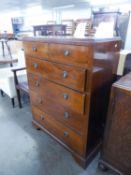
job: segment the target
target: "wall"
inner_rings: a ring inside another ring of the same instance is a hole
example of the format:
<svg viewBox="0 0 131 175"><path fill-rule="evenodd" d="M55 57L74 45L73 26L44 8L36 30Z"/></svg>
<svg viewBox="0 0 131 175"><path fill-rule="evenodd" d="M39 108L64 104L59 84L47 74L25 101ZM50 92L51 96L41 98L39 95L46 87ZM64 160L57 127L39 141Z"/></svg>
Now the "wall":
<svg viewBox="0 0 131 175"><path fill-rule="evenodd" d="M89 8L83 9L85 8L81 9L75 9L71 10L70 8L70 10L66 10L61 12L61 18L64 19L72 19L76 20L77 19L90 18L91 16L91 9Z"/></svg>

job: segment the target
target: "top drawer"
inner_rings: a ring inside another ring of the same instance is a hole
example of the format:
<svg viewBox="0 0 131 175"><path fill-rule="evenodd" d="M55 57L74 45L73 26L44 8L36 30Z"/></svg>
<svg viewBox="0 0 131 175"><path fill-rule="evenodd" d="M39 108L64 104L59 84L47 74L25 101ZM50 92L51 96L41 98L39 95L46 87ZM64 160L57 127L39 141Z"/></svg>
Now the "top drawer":
<svg viewBox="0 0 131 175"><path fill-rule="evenodd" d="M48 44L47 43L33 42L24 42L24 47L25 53L26 55L35 56L41 58L48 58Z"/></svg>
<svg viewBox="0 0 131 175"><path fill-rule="evenodd" d="M51 60L57 62L71 64L84 65L87 67L90 67L91 65L91 60L92 54L91 47L83 46L66 45L56 44L49 44L49 60Z"/></svg>

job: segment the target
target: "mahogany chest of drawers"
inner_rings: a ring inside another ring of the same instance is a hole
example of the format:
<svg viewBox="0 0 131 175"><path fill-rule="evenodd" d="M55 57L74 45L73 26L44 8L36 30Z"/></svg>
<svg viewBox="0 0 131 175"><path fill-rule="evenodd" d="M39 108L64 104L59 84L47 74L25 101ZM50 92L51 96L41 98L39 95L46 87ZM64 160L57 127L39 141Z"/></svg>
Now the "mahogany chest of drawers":
<svg viewBox="0 0 131 175"><path fill-rule="evenodd" d="M37 127L45 131L70 151L80 165L84 167L94 157L98 150L100 145L100 141L102 136L104 123L107 109L109 93L114 74L116 70L121 42L118 38L98 40L92 39L81 39L58 37L53 38L49 37L44 38L32 37L23 40L26 59L28 78L30 95L33 115L33 124Z"/></svg>
<svg viewBox="0 0 131 175"><path fill-rule="evenodd" d="M114 83L112 87L110 100L108 114L107 120L106 127L105 137L102 151L101 156L99 163L99 167L102 168L111 168L121 175L130 175L131 173L131 72L123 77L115 83Z"/></svg>

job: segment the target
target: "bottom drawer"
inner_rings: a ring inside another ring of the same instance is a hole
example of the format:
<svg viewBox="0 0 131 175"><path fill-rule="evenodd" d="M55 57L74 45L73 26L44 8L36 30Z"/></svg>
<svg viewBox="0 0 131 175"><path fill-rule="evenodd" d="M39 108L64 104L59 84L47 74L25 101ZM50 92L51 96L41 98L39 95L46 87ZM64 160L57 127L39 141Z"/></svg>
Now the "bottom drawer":
<svg viewBox="0 0 131 175"><path fill-rule="evenodd" d="M49 115L35 107L32 107L33 119L36 121L46 129L52 134L59 139L71 149L79 154L83 155L83 142L82 137L73 131L66 127L64 125L52 118L53 117Z"/></svg>

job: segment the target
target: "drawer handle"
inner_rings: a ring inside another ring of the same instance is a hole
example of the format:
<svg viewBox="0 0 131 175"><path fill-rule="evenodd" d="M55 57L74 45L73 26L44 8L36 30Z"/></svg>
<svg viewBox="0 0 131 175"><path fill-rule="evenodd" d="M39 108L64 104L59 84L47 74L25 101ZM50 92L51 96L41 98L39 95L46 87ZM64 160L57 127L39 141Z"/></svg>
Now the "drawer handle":
<svg viewBox="0 0 131 175"><path fill-rule="evenodd" d="M36 81L35 84L36 88L37 87L40 85L38 81Z"/></svg>
<svg viewBox="0 0 131 175"><path fill-rule="evenodd" d="M43 102L42 99L39 99L38 102L40 104L44 103Z"/></svg>
<svg viewBox="0 0 131 175"><path fill-rule="evenodd" d="M69 119L69 113L68 112L64 112L64 117L65 119Z"/></svg>
<svg viewBox="0 0 131 175"><path fill-rule="evenodd" d="M115 48L119 47L117 46L119 45L115 44Z"/></svg>
<svg viewBox="0 0 131 175"><path fill-rule="evenodd" d="M37 47L32 47L32 51L36 51L35 52L37 51Z"/></svg>
<svg viewBox="0 0 131 175"><path fill-rule="evenodd" d="M68 77L68 73L69 72L65 71L63 73L63 78L67 78Z"/></svg>
<svg viewBox="0 0 131 175"><path fill-rule="evenodd" d="M65 100L68 100L69 96L68 94L65 94L63 95Z"/></svg>
<svg viewBox="0 0 131 175"><path fill-rule="evenodd" d="M66 49L64 51L64 56L69 56L70 55L70 51Z"/></svg>
<svg viewBox="0 0 131 175"><path fill-rule="evenodd" d="M64 134L65 137L68 137L69 135L69 133L65 131Z"/></svg>
<svg viewBox="0 0 131 175"><path fill-rule="evenodd" d="M40 118L42 120L46 119L45 118L45 116L41 115Z"/></svg>
<svg viewBox="0 0 131 175"><path fill-rule="evenodd" d="M33 66L36 70L38 68L38 64L36 63L34 63Z"/></svg>

